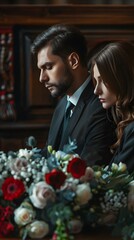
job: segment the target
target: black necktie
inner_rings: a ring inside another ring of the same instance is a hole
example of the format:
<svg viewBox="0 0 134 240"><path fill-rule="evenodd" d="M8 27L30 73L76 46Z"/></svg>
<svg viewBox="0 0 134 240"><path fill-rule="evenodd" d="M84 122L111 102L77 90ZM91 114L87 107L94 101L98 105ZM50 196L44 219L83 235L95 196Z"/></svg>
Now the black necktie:
<svg viewBox="0 0 134 240"><path fill-rule="evenodd" d="M65 113L64 118L63 133L66 129L71 116L71 111L74 107L74 104L72 102L68 101L67 104Z"/></svg>
<svg viewBox="0 0 134 240"><path fill-rule="evenodd" d="M71 110L75 107L69 100L67 103L65 112L62 125L61 126L57 139L56 143L57 143L56 147L58 147L55 149L60 149L60 148L62 149L63 148L63 144L62 143L64 142L64 138L66 135L67 130L67 126L71 117Z"/></svg>

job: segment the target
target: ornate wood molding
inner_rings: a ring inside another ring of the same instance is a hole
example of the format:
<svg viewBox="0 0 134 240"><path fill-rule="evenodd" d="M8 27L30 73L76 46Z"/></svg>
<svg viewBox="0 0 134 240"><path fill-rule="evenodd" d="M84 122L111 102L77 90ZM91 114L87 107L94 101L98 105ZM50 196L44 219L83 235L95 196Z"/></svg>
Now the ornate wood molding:
<svg viewBox="0 0 134 240"><path fill-rule="evenodd" d="M44 147L47 136L52 113L56 102L53 101L49 93L38 81L39 73L36 64L36 60L31 56L30 47L34 38L39 32L44 30L51 25L59 23L66 23L78 26L86 36L90 49L100 42L121 39L126 39L134 41L134 5L84 5L78 4L55 5L0 5L0 28L2 29L10 27L13 29L14 37L14 59L15 99L17 114L17 120L13 123L10 122L0 123L0 148L6 151L19 149L25 147L25 138L31 135L35 136L40 147ZM79 239L84 239L83 237Z"/></svg>
<svg viewBox="0 0 134 240"><path fill-rule="evenodd" d="M49 25L58 23L62 21L62 23L72 23L76 25L85 25L89 24L94 25L103 25L101 24L110 25L115 25L119 24L120 25L134 25L134 5L95 5L67 4L64 5L0 5L0 24L3 25L35 25Z"/></svg>

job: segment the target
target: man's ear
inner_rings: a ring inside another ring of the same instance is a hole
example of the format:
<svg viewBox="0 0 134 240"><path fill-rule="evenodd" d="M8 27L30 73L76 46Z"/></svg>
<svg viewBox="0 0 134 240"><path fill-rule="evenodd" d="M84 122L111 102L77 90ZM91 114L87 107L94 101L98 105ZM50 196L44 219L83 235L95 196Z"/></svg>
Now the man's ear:
<svg viewBox="0 0 134 240"><path fill-rule="evenodd" d="M75 52L73 52L69 55L68 60L70 65L72 69L76 69L78 67L79 63L79 57L77 53Z"/></svg>

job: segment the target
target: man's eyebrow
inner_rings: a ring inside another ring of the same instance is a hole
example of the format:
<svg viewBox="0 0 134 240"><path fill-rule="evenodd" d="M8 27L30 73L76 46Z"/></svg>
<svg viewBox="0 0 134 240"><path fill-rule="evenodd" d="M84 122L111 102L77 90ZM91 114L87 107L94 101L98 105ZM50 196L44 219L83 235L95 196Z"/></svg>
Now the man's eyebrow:
<svg viewBox="0 0 134 240"><path fill-rule="evenodd" d="M46 62L40 65L38 65L39 68L43 68L44 66L44 68L48 65L52 65L54 63L50 62Z"/></svg>

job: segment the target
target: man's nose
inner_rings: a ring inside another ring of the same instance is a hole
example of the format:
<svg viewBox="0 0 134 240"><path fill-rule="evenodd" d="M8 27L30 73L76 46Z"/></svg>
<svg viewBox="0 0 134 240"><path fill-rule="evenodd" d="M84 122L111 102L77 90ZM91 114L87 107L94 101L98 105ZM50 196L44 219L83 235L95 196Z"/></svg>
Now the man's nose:
<svg viewBox="0 0 134 240"><path fill-rule="evenodd" d="M48 77L45 71L41 71L40 73L39 80L42 84L44 81L48 81Z"/></svg>

